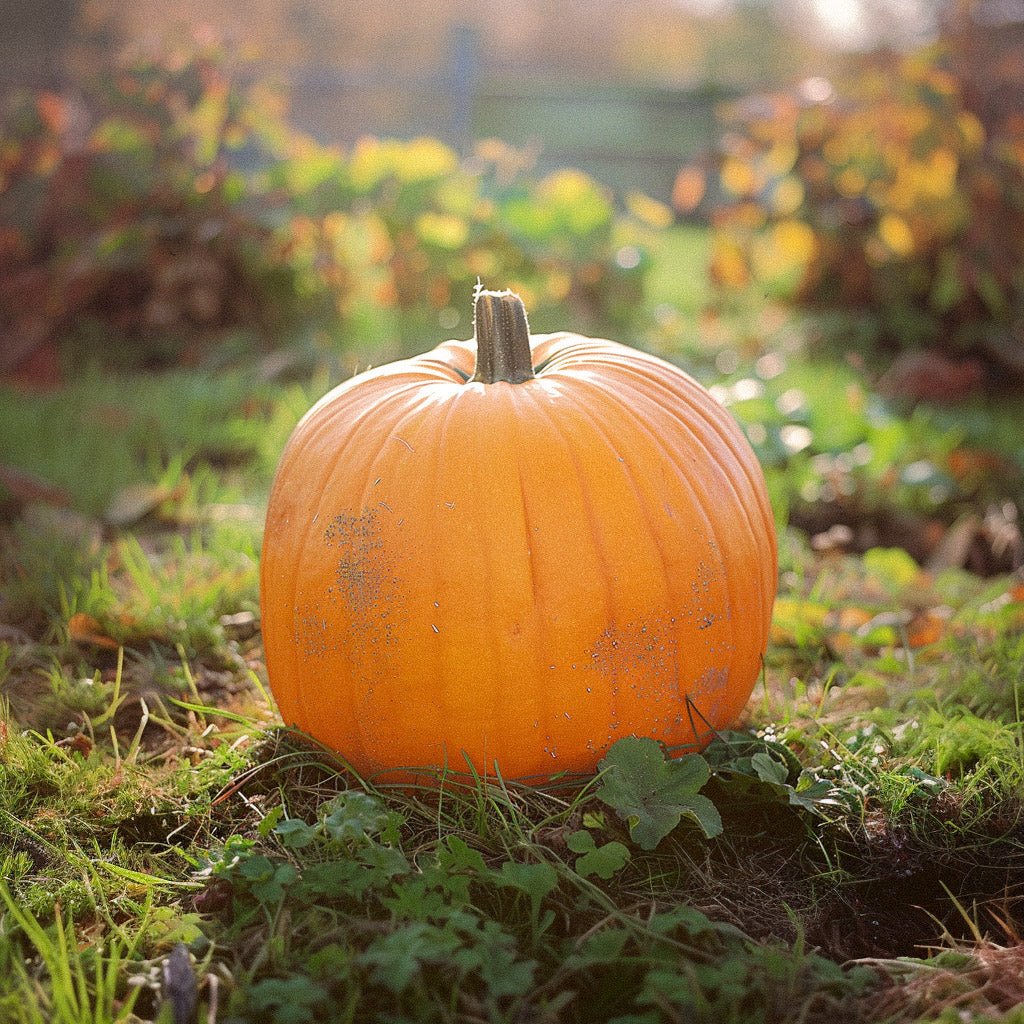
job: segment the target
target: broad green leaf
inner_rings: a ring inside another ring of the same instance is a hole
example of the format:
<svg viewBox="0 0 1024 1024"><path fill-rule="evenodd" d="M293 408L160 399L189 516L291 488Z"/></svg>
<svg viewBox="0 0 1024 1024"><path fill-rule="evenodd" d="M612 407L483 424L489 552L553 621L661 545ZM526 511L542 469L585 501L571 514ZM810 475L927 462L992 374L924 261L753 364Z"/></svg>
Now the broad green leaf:
<svg viewBox="0 0 1024 1024"><path fill-rule="evenodd" d="M733 925L726 922L713 921L696 908L686 905L678 905L669 910L654 915L648 922L648 928L656 934L667 935L682 932L691 938L714 934L724 938L741 940L745 937L741 931Z"/></svg>
<svg viewBox="0 0 1024 1024"><path fill-rule="evenodd" d="M529 864L513 861L506 861L501 866L498 881L499 885L515 888L527 894L534 900L542 900L557 884L557 874L551 866L543 863Z"/></svg>
<svg viewBox="0 0 1024 1024"><path fill-rule="evenodd" d="M357 841L382 833L389 825L389 814L380 801L366 793L356 790L341 793L327 805L323 823L324 832L331 838L340 841Z"/></svg>
<svg viewBox="0 0 1024 1024"><path fill-rule="evenodd" d="M438 863L446 872L458 872L465 871L483 874L487 871L482 855L457 836L450 835L438 846Z"/></svg>
<svg viewBox="0 0 1024 1024"><path fill-rule="evenodd" d="M286 819L276 824L272 830L281 840L284 846L290 849L299 849L308 845L316 839L318 834L316 829L300 819Z"/></svg>
<svg viewBox="0 0 1024 1024"><path fill-rule="evenodd" d="M598 966L616 963L622 955L631 934L626 928L614 927L607 927L587 937L577 949L566 958L566 966L571 969L584 970Z"/></svg>
<svg viewBox="0 0 1024 1024"><path fill-rule="evenodd" d="M554 869L546 863L528 864L512 861L506 861L501 866L500 873L495 877L498 885L516 889L526 894L530 900L531 924L534 937L538 937L550 923L551 917L550 911L543 920L540 913L543 900L557 885L558 877Z"/></svg>
<svg viewBox="0 0 1024 1024"><path fill-rule="evenodd" d="M320 1013L330 1005L329 993L323 987L307 978L297 976L284 979L270 978L259 982L251 987L245 998L249 1009L261 1015L265 1014L281 1024L309 1024L322 1018Z"/></svg>
<svg viewBox="0 0 1024 1024"><path fill-rule="evenodd" d="M614 744L600 764L603 785L597 790L596 796L628 822L631 838L643 849L654 849L679 823L684 816L696 822L709 839L722 832L721 816L710 800L698 793L710 776L707 762L698 754L691 754L677 760L667 759L662 749L652 738L627 737Z"/></svg>
<svg viewBox="0 0 1024 1024"><path fill-rule="evenodd" d="M407 988L418 974L423 963L442 962L455 953L463 942L456 933L422 922L414 922L375 939L358 958L362 963L372 968L372 980L395 993L401 993Z"/></svg>
<svg viewBox="0 0 1024 1024"><path fill-rule="evenodd" d="M597 848L592 834L584 829L570 835L567 840L567 847L574 852L580 854L575 863L575 869L581 876L596 875L603 879L608 880L625 865L630 858L629 849L624 845L616 841L608 842Z"/></svg>
<svg viewBox="0 0 1024 1024"><path fill-rule="evenodd" d="M751 759L751 766L758 777L761 781L776 785L784 786L787 781L789 772L787 766L766 752L762 751L753 755Z"/></svg>

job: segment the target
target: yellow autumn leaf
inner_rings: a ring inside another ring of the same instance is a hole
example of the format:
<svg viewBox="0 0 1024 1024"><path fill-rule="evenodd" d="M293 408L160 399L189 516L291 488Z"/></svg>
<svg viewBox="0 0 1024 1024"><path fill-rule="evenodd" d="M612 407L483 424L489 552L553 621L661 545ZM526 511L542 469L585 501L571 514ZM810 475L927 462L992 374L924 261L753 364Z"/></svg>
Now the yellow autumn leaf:
<svg viewBox="0 0 1024 1024"><path fill-rule="evenodd" d="M841 194L851 198L855 198L863 194L867 185L867 180L865 176L858 168L848 167L839 174L836 180L836 187Z"/></svg>
<svg viewBox="0 0 1024 1024"><path fill-rule="evenodd" d="M931 109L925 103L915 103L902 108L900 114L903 125L908 134L915 136L920 135L928 129L933 117Z"/></svg>
<svg viewBox="0 0 1024 1024"><path fill-rule="evenodd" d="M633 192L626 195L626 207L632 215L642 222L654 228L663 229L671 226L674 218L672 211L668 206L640 192Z"/></svg>
<svg viewBox="0 0 1024 1024"><path fill-rule="evenodd" d="M723 188L737 196L744 196L753 192L757 185L757 179L753 168L746 162L740 159L730 157L725 160L720 171L720 177Z"/></svg>
<svg viewBox="0 0 1024 1024"><path fill-rule="evenodd" d="M575 169L563 169L547 176L540 184L539 190L547 200L563 205L571 205L603 198L599 187L591 177L583 172Z"/></svg>
<svg viewBox="0 0 1024 1024"><path fill-rule="evenodd" d="M795 219L788 219L775 224L764 234L757 239L752 247L752 254L758 279L769 281L804 269L817 253L817 243L813 230L807 225Z"/></svg>
<svg viewBox="0 0 1024 1024"><path fill-rule="evenodd" d="M469 230L467 222L463 219L452 215L427 211L419 216L416 221L416 233L425 242L446 249L454 250L459 248L467 241Z"/></svg>
<svg viewBox="0 0 1024 1024"><path fill-rule="evenodd" d="M437 139L421 137L398 145L396 155L396 172L401 180L411 182L439 178L455 170L458 164L458 158L454 151Z"/></svg>
<svg viewBox="0 0 1024 1024"><path fill-rule="evenodd" d="M827 606L810 600L780 597L775 603L771 628L771 638L774 643L789 646L801 646L818 642L822 637L828 613Z"/></svg>
<svg viewBox="0 0 1024 1024"><path fill-rule="evenodd" d="M454 151L437 139L419 138L406 142L365 137L359 140L353 149L349 164L350 179L356 188L362 190L369 189L387 176L392 175L405 182L423 181L441 177L455 169L459 161Z"/></svg>
<svg viewBox="0 0 1024 1024"><path fill-rule="evenodd" d="M370 137L363 137L357 141L352 151L349 162L349 173L352 184L359 190L369 189L386 175L388 168L388 158L385 145L381 140Z"/></svg>
<svg viewBox="0 0 1024 1024"><path fill-rule="evenodd" d="M767 170L774 175L788 174L793 168L799 155L798 147L793 142L778 142L765 154L764 163Z"/></svg>
<svg viewBox="0 0 1024 1024"><path fill-rule="evenodd" d="M822 152L826 161L834 167L843 166L850 158L850 151L847 139L842 136L838 136L829 139L825 142L822 148Z"/></svg>
<svg viewBox="0 0 1024 1024"><path fill-rule="evenodd" d="M322 229L325 240L339 253L343 253L343 244L349 224L349 217L341 211L332 211L323 218Z"/></svg>
<svg viewBox="0 0 1024 1024"><path fill-rule="evenodd" d="M593 178L579 170L566 169L550 174L539 183L537 191L538 196L551 212L556 212L573 232L582 235L594 230L609 220L613 213L613 207L609 195Z"/></svg>
<svg viewBox="0 0 1024 1024"><path fill-rule="evenodd" d="M921 178L923 189L928 196L937 199L943 199L949 197L954 191L959 164L956 155L951 151L945 148L934 151L929 159L922 167Z"/></svg>
<svg viewBox="0 0 1024 1024"><path fill-rule="evenodd" d="M555 301L562 301L567 297L571 289L572 282L571 277L568 273L563 270L554 270L549 274L546 284L546 291L548 296Z"/></svg>
<svg viewBox="0 0 1024 1024"><path fill-rule="evenodd" d="M980 150L985 140L985 129L979 119L972 113L964 111L957 116L957 123L965 148L972 153Z"/></svg>
<svg viewBox="0 0 1024 1024"><path fill-rule="evenodd" d="M914 251L914 237L908 224L903 218L895 214L887 213L881 218L878 228L878 234L881 240L893 254L899 257L909 256Z"/></svg>
<svg viewBox="0 0 1024 1024"><path fill-rule="evenodd" d="M672 198L673 205L682 213L692 212L699 205L705 194L706 186L704 174L698 168L688 167L681 170L677 176L673 187Z"/></svg>
<svg viewBox="0 0 1024 1024"><path fill-rule="evenodd" d="M790 261L800 263L807 263L813 258L817 251L817 241L813 230L806 224L797 220L789 219L780 222L774 226L771 233L773 242L778 250L785 253Z"/></svg>
<svg viewBox="0 0 1024 1024"><path fill-rule="evenodd" d="M726 287L741 288L749 282L749 275L745 258L741 247L733 241L726 239L719 238L715 240L710 263L710 271L715 282Z"/></svg>
<svg viewBox="0 0 1024 1024"><path fill-rule="evenodd" d="M775 212L782 216L790 216L802 205L805 195L804 185L795 177L789 174L778 182L772 196L772 206Z"/></svg>

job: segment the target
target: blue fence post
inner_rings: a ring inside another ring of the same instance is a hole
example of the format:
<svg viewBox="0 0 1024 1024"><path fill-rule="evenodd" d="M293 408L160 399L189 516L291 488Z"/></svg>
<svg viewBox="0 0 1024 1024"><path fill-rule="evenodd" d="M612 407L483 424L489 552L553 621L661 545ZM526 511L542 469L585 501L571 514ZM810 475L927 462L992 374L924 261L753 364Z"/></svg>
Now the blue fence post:
<svg viewBox="0 0 1024 1024"><path fill-rule="evenodd" d="M465 23L457 23L454 28L452 37L450 85L451 91L451 130L453 143L461 154L468 155L473 145L473 111L479 71L479 42L477 33L473 27Z"/></svg>

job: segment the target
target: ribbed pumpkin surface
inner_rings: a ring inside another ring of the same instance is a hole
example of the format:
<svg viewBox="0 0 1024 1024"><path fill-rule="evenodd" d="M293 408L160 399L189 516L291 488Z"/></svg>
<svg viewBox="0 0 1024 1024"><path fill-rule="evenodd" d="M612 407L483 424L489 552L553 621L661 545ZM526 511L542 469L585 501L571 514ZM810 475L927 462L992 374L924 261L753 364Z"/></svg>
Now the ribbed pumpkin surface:
<svg viewBox="0 0 1024 1024"><path fill-rule="evenodd" d="M775 535L760 466L736 424L702 387L674 366L615 343L562 334L531 338L536 377L523 383L467 383L476 356L473 343L448 342L425 356L392 364L349 380L319 401L298 425L282 457L269 505L262 559L262 618L270 683L285 722L300 726L369 774L401 766L442 765L493 773L495 760L507 779L591 769L614 740L630 734L653 737L671 746L703 742L738 716L760 672L776 582Z"/></svg>

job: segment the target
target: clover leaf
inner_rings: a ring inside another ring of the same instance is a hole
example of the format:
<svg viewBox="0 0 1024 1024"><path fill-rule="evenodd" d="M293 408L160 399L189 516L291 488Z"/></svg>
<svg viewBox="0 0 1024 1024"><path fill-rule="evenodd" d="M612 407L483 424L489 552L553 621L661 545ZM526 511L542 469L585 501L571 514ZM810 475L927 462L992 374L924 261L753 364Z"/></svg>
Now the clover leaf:
<svg viewBox="0 0 1024 1024"><path fill-rule="evenodd" d="M614 841L597 846L591 833L585 830L573 832L567 839L567 845L570 850L581 855L575 860L575 869L581 876L594 875L606 880L611 879L615 873L621 869L630 858L629 850L621 843Z"/></svg>
<svg viewBox="0 0 1024 1024"><path fill-rule="evenodd" d="M690 754L678 759L667 759L661 745L649 738L627 737L615 743L599 765L602 775L602 784L595 795L628 823L631 837L643 850L654 849L679 823L684 816L696 822L708 839L722 833L721 817L711 801L698 793L710 776L707 762L698 754Z"/></svg>

